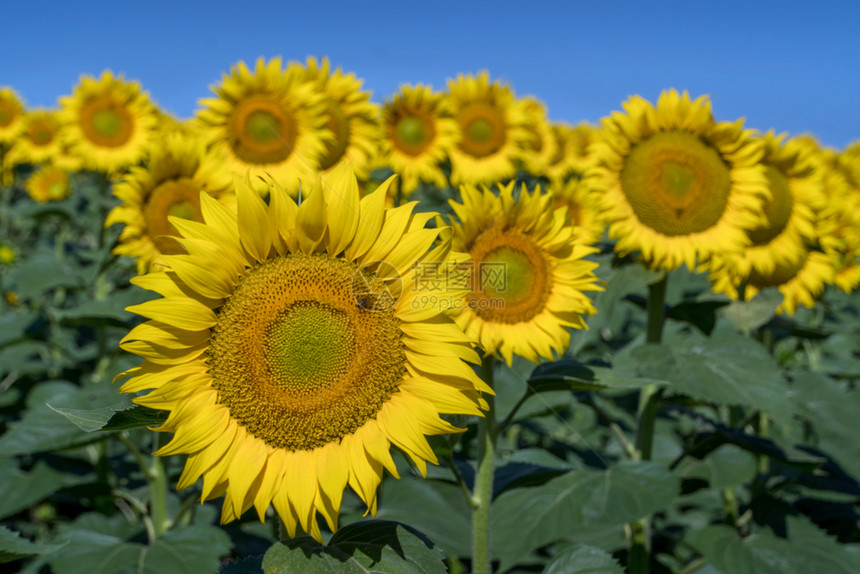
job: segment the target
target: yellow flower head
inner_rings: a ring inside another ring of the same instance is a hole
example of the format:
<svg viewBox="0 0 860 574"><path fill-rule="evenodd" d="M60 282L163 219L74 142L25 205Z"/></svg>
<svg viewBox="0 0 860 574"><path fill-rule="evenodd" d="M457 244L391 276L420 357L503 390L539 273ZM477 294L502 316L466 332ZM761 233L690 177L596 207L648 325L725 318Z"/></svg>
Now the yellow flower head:
<svg viewBox="0 0 860 574"><path fill-rule="evenodd" d="M59 115L62 125L62 136L69 149L71 155L81 158L85 168L111 173L119 171L142 160L147 154L156 137L158 119L155 110L148 97L137 82L126 81L122 75L115 77L111 71L104 71L99 79L84 75L71 96L60 97L61 108Z"/></svg>
<svg viewBox="0 0 860 574"><path fill-rule="evenodd" d="M41 203L61 201L67 198L70 194L71 190L68 171L49 165L43 167L31 175L26 183L26 187L29 197L37 202Z"/></svg>
<svg viewBox="0 0 860 574"><path fill-rule="evenodd" d="M447 97L442 93L433 91L431 87L419 84L415 86L402 85L400 91L384 104L382 114L384 136L381 141L382 156L400 177L403 193L408 196L423 181L441 188L448 187L448 180L440 166L461 137Z"/></svg>
<svg viewBox="0 0 860 574"><path fill-rule="evenodd" d="M20 164L24 163L35 164L50 162L62 154L63 148L61 140L59 119L56 112L41 109L27 112L23 121L24 127L19 137L10 151L7 160L13 164Z"/></svg>
<svg viewBox="0 0 860 574"><path fill-rule="evenodd" d="M206 145L226 158L222 168L226 174L250 172L252 184L261 193L267 189L260 176L268 175L293 193L297 192L300 179L313 177L326 150L326 146L333 136L326 126L326 103L324 95L313 82L306 81L300 68L293 66L283 71L281 58L274 58L268 62L259 58L253 71L242 61L232 67L229 75L224 75L220 84L212 88L218 97L201 100L202 109L197 112L197 124Z"/></svg>
<svg viewBox="0 0 860 574"><path fill-rule="evenodd" d="M371 159L376 155L379 137L379 107L370 101L371 93L361 90L362 80L357 79L353 73L344 74L340 68L332 71L328 58L324 58L320 61L309 57L305 66L294 62L288 67L296 69L306 82L313 84L318 92L323 94L325 101L326 128L332 133L333 139L327 140L325 151L319 159L319 171L329 170L345 162L351 163L357 177L362 178L367 176Z"/></svg>
<svg viewBox="0 0 860 574"><path fill-rule="evenodd" d="M205 192L235 209L235 196L232 189L232 181L226 177L221 168L223 158L205 151L199 140L174 133L165 137L162 145L154 149L145 166L133 166L125 179L114 186L114 195L123 201L109 213L105 222L106 227L118 223L126 225L113 252L119 255L135 257L138 273L143 274L160 265L162 255L186 252L176 239L178 232L169 221L170 216L199 222L203 220L200 202L200 193Z"/></svg>
<svg viewBox="0 0 860 574"><path fill-rule="evenodd" d="M514 176L516 167L515 162L522 149L528 145L532 137L526 126L529 118L524 104L516 100L513 92L508 86L497 81L491 83L488 71L483 71L476 76L459 74L456 80L448 80L448 87L455 120L459 125L461 137L459 143L449 151L452 167L451 180L455 185L498 182Z"/></svg>
<svg viewBox="0 0 860 574"><path fill-rule="evenodd" d="M135 402L171 412L159 431L174 432L173 440L155 454L188 454L179 487L185 488L203 477L203 499L225 495L221 521L232 521L254 506L262 521L272 503L292 537L299 528L321 540L316 518L320 513L335 530L343 490L348 484L375 515L377 490L384 469L398 476L390 451L392 444L406 453L422 473L436 458L424 435L459 431L441 418L439 413L480 414L480 392L492 392L475 374L468 362L479 361L464 334L437 308L423 304L419 296L420 274L429 273L453 259L449 234L424 227L434 214L413 213L414 203L391 209L384 208L389 181L360 200L356 178L347 164L323 179L305 180L300 205L282 188L273 182L267 205L246 181L237 180L237 214L206 194L199 199L205 223L170 218L188 254L163 256L166 270L138 277L133 282L164 297L128 309L150 319L134 329L121 341L122 348L146 359L121 389L129 393L153 389Z"/></svg>
<svg viewBox="0 0 860 574"><path fill-rule="evenodd" d="M0 86L0 144L5 143L13 142L24 128L24 105L17 93L9 87L4 87Z"/></svg>
<svg viewBox="0 0 860 574"><path fill-rule="evenodd" d="M709 102L704 96L692 101L688 95L671 90L661 94L656 107L636 95L623 104L626 113L616 112L604 119L600 139L592 145L595 165L586 172L587 185L597 191L600 208L609 225L609 237L617 239L616 250L621 253L639 251L648 267L672 270L684 263L693 270L698 258L704 259L713 253L736 253L750 243L747 231L767 223L762 210L764 201L770 197L764 168L759 162L763 152L762 142L751 139L751 133L742 129L742 121L715 123Z"/></svg>
<svg viewBox="0 0 860 574"><path fill-rule="evenodd" d="M585 292L601 290L593 273L598 264L582 259L596 250L585 245L568 224L566 209L555 209L553 196L536 191L530 194L523 184L518 199L514 197L515 185L500 186L498 197L489 188L461 187L462 204L451 201L451 205L460 222L453 224L455 250L470 252L472 260L462 267L469 294L457 305L452 305L456 321L466 333L488 353L500 353L509 365L515 353L536 363L540 357L552 359L569 345L569 327L586 328L583 315L592 315L596 310Z"/></svg>

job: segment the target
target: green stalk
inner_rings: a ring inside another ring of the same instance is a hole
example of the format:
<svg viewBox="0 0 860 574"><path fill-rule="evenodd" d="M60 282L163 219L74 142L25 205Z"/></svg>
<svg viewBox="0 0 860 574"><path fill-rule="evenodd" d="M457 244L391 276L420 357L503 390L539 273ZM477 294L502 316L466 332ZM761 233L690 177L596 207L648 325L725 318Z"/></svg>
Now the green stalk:
<svg viewBox="0 0 860 574"><path fill-rule="evenodd" d="M478 442L479 446L478 465L472 497L472 518L473 542L472 573L477 574L492 574L492 563L490 537L490 509L492 501L497 431L495 423L494 397L488 394L486 397L489 407L484 417L478 421ZM482 378L489 386L493 386L494 357L490 356L484 358L482 366Z"/></svg>
<svg viewBox="0 0 860 574"><path fill-rule="evenodd" d="M637 436L637 450L639 460L651 460L656 416L659 410L662 391L655 385L650 385L643 388L640 394L638 413L639 421ZM631 550L629 560L629 573L634 574L648 574L650 570L650 536L650 516L638 520L630 524ZM647 317L646 342L650 344L658 344L662 342L665 299L668 272L660 280L649 285L649 293L647 305Z"/></svg>
<svg viewBox="0 0 860 574"><path fill-rule="evenodd" d="M150 488L151 515L156 539L161 537L171 526L171 522L167 508L167 477L163 460L158 456L152 456L149 467L146 473ZM166 433L156 433L156 448L161 448L167 441Z"/></svg>

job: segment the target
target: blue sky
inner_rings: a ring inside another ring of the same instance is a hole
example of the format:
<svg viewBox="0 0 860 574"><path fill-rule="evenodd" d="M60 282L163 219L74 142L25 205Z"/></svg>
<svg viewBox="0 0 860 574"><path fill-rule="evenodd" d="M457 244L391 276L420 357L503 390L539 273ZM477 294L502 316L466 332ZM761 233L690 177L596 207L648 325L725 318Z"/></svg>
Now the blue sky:
<svg viewBox="0 0 860 574"><path fill-rule="evenodd" d="M634 93L654 101L662 89L673 87L711 96L717 120L747 119L747 127L793 133L812 132L825 144L840 148L860 138L860 2L855 0L818 4L808 1L567 2L518 1L474 2L364 2L213 1L197 3L175 0L124 1L2 0L0 84L13 86L31 107L55 105L58 97L70 93L82 73L97 75L106 68L140 81L159 105L181 117L190 117L210 88L235 62L279 55L288 60L327 55L335 65L356 74L379 102L394 93L401 83L427 82L440 90L457 73L488 69L492 77L507 80L519 95L533 94L545 102L552 120L597 122Z"/></svg>

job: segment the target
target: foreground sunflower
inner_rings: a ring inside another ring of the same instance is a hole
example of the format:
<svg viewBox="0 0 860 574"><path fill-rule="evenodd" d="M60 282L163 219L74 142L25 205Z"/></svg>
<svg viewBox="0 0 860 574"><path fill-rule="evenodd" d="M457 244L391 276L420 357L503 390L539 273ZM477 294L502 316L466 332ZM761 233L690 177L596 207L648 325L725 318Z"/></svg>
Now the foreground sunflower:
<svg viewBox="0 0 860 574"><path fill-rule="evenodd" d="M415 86L404 85L391 99L386 101L382 110L382 121L384 136L381 141L382 156L400 178L403 194L408 196L423 181L440 188L448 187L448 180L440 165L448 156L449 151L458 143L460 135L448 101L444 94L433 91L431 87L419 84Z"/></svg>
<svg viewBox="0 0 860 574"><path fill-rule="evenodd" d="M472 289L456 310L455 319L462 329L488 353L499 353L510 366L514 353L535 362L541 357L551 360L569 345L569 327L586 328L583 315L592 315L596 310L585 291L601 291L593 271L598 265L582 258L597 251L587 246L568 224L566 209L555 210L553 196L536 191L530 194L523 184L518 199L514 198L514 182L500 188L498 197L489 188L461 187L462 204L450 202L459 222L454 222L454 248L471 254L466 280Z"/></svg>
<svg viewBox="0 0 860 574"><path fill-rule="evenodd" d="M136 258L137 274L145 274L159 263L162 255L186 253L176 238L179 232L169 221L170 216L199 222L203 221L200 194L205 192L235 209L235 197L232 191L232 183L221 171L221 158L212 153L205 153L201 143L196 139L174 133L165 137L162 145L154 149L145 166L133 166L127 176L114 186L114 195L123 202L112 210L105 219L105 227L121 222L125 226L112 253Z"/></svg>
<svg viewBox="0 0 860 574"><path fill-rule="evenodd" d="M20 164L24 163L35 164L51 162L62 154L63 149L60 137L60 123L55 111L41 110L32 110L26 114L23 121L24 125L21 135L16 141L9 153L9 161L14 164Z"/></svg>
<svg viewBox="0 0 860 574"><path fill-rule="evenodd" d="M81 158L85 168L111 173L119 171L142 160L155 140L158 126L158 116L146 92L141 90L139 83L125 80L122 75L115 77L111 71L104 71L99 79L84 75L71 96L60 97L61 108L59 115L63 128L63 138L73 156Z"/></svg>
<svg viewBox="0 0 860 574"><path fill-rule="evenodd" d="M0 87L0 144L13 142L18 136L24 126L23 120L24 116L24 105L15 91L8 87Z"/></svg>
<svg viewBox="0 0 860 574"><path fill-rule="evenodd" d="M370 161L377 154L379 107L370 101L371 93L361 89L363 83L352 73L346 74L339 68L333 71L327 57L319 61L309 56L305 66L292 62L289 67L297 69L305 81L313 84L319 92L324 95L326 110L326 127L332 134L334 138L327 141L325 151L319 159L319 171L329 170L344 162L350 162L358 178L365 178L369 172Z"/></svg>
<svg viewBox="0 0 860 574"><path fill-rule="evenodd" d="M439 417L440 413L480 414L480 392L491 392L465 361L479 361L465 336L437 307L426 306L418 272L431 273L453 256L449 239L436 244L441 230L423 227L434 214L412 214L414 204L384 209L389 180L360 201L354 173L345 165L324 181L306 182L300 206L280 186L272 185L268 205L244 182L237 182L238 215L207 195L200 195L205 224L170 218L189 254L165 256L166 271L135 278L133 282L164 297L128 309L150 319L130 332L121 342L122 348L146 359L142 365L123 374L133 377L121 387L123 392L152 391L135 402L171 412L159 431L174 432L173 440L155 454L189 454L178 487L186 488L203 476L203 500L226 494L221 521L230 521L254 506L262 521L271 502L292 537L299 527L321 541L317 513L335 530L343 490L348 484L375 514L383 468L398 476L389 450L393 444L406 453L422 473L436 458L424 436L459 431Z"/></svg>
<svg viewBox="0 0 860 574"><path fill-rule="evenodd" d="M528 146L532 136L526 127L529 120L525 105L516 99L510 87L497 81L490 82L488 71L483 71L477 76L459 74L456 80L448 80L448 87L455 120L459 126L461 135L459 143L449 151L452 167L451 180L454 185L496 182L513 177L516 169L515 162L522 149Z"/></svg>
<svg viewBox="0 0 860 574"><path fill-rule="evenodd" d="M261 57L252 71L241 61L231 68L230 75L224 75L220 84L212 88L218 97L201 100L202 109L197 112L196 123L207 146L226 158L223 167L225 174L250 172L251 180L258 192L264 192L266 188L259 176L269 175L291 192L296 193L301 179L314 177L332 134L326 127L326 106L324 97L314 83L306 81L300 68L293 66L284 71L280 57L267 62Z"/></svg>
<svg viewBox="0 0 860 574"><path fill-rule="evenodd" d="M696 267L697 258L705 258L714 253L735 253L750 243L746 232L767 223L761 208L769 193L764 167L759 163L763 150L762 143L751 138L751 132L742 129L742 121L716 123L712 117L710 103L704 96L692 101L688 94L671 90L662 93L655 107L637 95L623 104L626 113L616 112L603 120L603 129L591 149L595 164L586 172L587 185L599 192L598 200L601 211L608 223L610 237L617 240L616 251L623 253L639 251L648 267L672 270L684 263L692 270Z"/></svg>
<svg viewBox="0 0 860 574"><path fill-rule="evenodd" d="M67 198L70 194L71 190L69 178L69 174L66 170L53 166L44 166L31 175L26 182L26 187L29 197L35 201L41 203L61 201Z"/></svg>

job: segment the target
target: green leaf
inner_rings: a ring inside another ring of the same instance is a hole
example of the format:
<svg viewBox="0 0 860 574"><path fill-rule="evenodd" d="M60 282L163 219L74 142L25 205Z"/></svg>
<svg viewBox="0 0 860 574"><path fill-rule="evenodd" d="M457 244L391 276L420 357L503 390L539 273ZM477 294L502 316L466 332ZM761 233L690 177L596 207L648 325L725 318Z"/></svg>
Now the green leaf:
<svg viewBox="0 0 860 574"><path fill-rule="evenodd" d="M575 360L564 360L556 362L541 364L536 367L527 382L529 395L543 392L564 390L579 391L604 390L606 386L595 382L594 372L587 366Z"/></svg>
<svg viewBox="0 0 860 574"><path fill-rule="evenodd" d="M49 553L54 551L62 547L62 545L54 545L36 544L24 538L21 538L19 533L10 530L3 526L0 526L0 563L7 563L19 559Z"/></svg>
<svg viewBox="0 0 860 574"><path fill-rule="evenodd" d="M24 337L26 329L37 319L38 315L31 312L21 312L17 313L13 313L0 316L0 347Z"/></svg>
<svg viewBox="0 0 860 574"><path fill-rule="evenodd" d="M661 465L651 462L637 462L627 461L605 471L582 470L568 473L539 487L518 489L504 493L493 504L493 536L494 554L501 559L500 570L504 570L519 562L538 547L568 537L578 528L599 529L605 527L620 527L624 524L663 509L670 505L680 491L680 482L677 476Z"/></svg>
<svg viewBox="0 0 860 574"><path fill-rule="evenodd" d="M773 287L761 291L750 301L734 301L724 308L722 312L741 332L747 334L768 322L774 315L777 307L782 303L783 295Z"/></svg>
<svg viewBox="0 0 860 574"><path fill-rule="evenodd" d="M60 287L83 287L85 283L81 269L76 267L70 262L58 262L52 255L45 253L39 253L23 261L12 270L9 278L12 290L27 294L30 298Z"/></svg>
<svg viewBox="0 0 860 574"><path fill-rule="evenodd" d="M287 543L279 542L272 546L263 559L263 571L267 574L291 574L297 572L309 574L384 572L388 574L446 574L442 552L421 534L409 527L399 523L384 521L367 521L347 526L339 530L326 545L321 545L307 536Z"/></svg>
<svg viewBox="0 0 860 574"><path fill-rule="evenodd" d="M446 555L467 556L471 555L471 515L460 487L450 483L404 477L400 480L388 479L383 485L377 518L386 520L403 522L418 529L430 538Z"/></svg>
<svg viewBox="0 0 860 574"><path fill-rule="evenodd" d="M4 476L0 484L0 518L4 518L15 514L46 498L61 488L83 483L89 481L88 477L71 474L58 471L41 462L36 464L29 472L20 470L13 459L0 459L0 475Z"/></svg>
<svg viewBox="0 0 860 574"><path fill-rule="evenodd" d="M669 381L671 390L701 400L730 405L742 405L765 411L784 425L792 424L793 407L789 400L789 389L772 357L757 343L744 336L723 331L707 339L694 333L672 337L664 344L659 345L649 344L633 349L628 360L634 361L623 366L642 376Z"/></svg>
<svg viewBox="0 0 860 574"><path fill-rule="evenodd" d="M542 574L624 574L623 570L613 557L601 549L580 544L574 544L563 549L549 562Z"/></svg>
<svg viewBox="0 0 860 574"><path fill-rule="evenodd" d="M230 551L229 537L219 528L212 526L193 526L179 530L170 530L151 545L125 541L119 537L90 530L72 530L59 539L69 543L51 556L50 562L55 574L198 574L204 572L217 572L221 557Z"/></svg>
<svg viewBox="0 0 860 574"><path fill-rule="evenodd" d="M722 489L743 484L752 479L756 472L756 459L752 454L736 446L729 444L725 444L713 451L702 460L687 458L678 468L676 472L683 478L699 478L707 481L710 489Z"/></svg>
<svg viewBox="0 0 860 574"><path fill-rule="evenodd" d="M255 556L253 557L247 557L234 562L230 562L223 566L218 572L218 574L263 574L262 564L263 556Z"/></svg>
<svg viewBox="0 0 860 574"><path fill-rule="evenodd" d="M855 574L860 571L860 555L849 550L804 521L789 518L789 538L780 538L766 531L757 532L741 539L734 529L728 526L712 526L689 532L686 538L689 543L703 554L706 559L723 574L774 574L818 572L830 574Z"/></svg>
<svg viewBox="0 0 860 574"><path fill-rule="evenodd" d="M115 404L97 409L78 409L62 408L47 404L49 408L65 417L83 431L92 432L101 430L112 431L149 426L157 426L166 420L167 412L152 409L134 404L131 395L123 395L121 400Z"/></svg>

